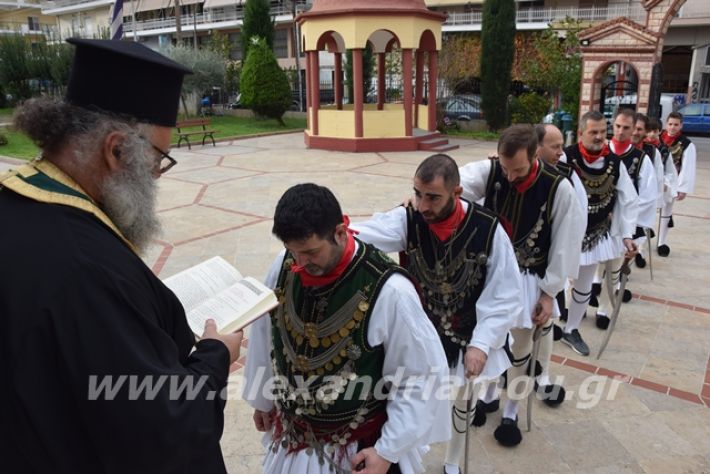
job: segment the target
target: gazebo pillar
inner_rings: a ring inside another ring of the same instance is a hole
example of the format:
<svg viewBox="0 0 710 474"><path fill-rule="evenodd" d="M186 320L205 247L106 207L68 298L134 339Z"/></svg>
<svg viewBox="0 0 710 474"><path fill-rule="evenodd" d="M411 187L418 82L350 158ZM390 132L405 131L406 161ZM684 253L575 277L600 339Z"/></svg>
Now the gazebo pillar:
<svg viewBox="0 0 710 474"><path fill-rule="evenodd" d="M364 100L363 81L363 49L353 49L352 52L353 63L352 67L353 73L353 85L354 97L353 97L355 125L355 137L359 138L363 137L363 104Z"/></svg>
<svg viewBox="0 0 710 474"><path fill-rule="evenodd" d="M338 110L342 110L343 100L342 68L342 53L336 52L334 55L335 68L334 89L336 106Z"/></svg>
<svg viewBox="0 0 710 474"><path fill-rule="evenodd" d="M377 53L377 110L382 110L385 100L385 54L385 52Z"/></svg>
<svg viewBox="0 0 710 474"><path fill-rule="evenodd" d="M408 48L402 50L403 70L403 79L404 83L403 85L404 105L405 127L405 136L412 136L412 101L413 97L412 90L412 48Z"/></svg>
<svg viewBox="0 0 710 474"><path fill-rule="evenodd" d="M307 129L311 129L311 104L310 81L310 52L306 52L305 57L306 64L305 67L305 77L306 83L305 88L306 98L305 96L306 103L306 107Z"/></svg>
<svg viewBox="0 0 710 474"><path fill-rule="evenodd" d="M311 96L310 98L312 114L312 124L311 129L312 135L318 135L318 113L320 100L319 79L319 51L310 51L310 76Z"/></svg>
<svg viewBox="0 0 710 474"><path fill-rule="evenodd" d="M436 131L436 108L437 88L436 83L438 72L438 51L428 51L428 58L429 65L428 72L428 108L427 106L428 114L428 131Z"/></svg>
<svg viewBox="0 0 710 474"><path fill-rule="evenodd" d="M424 51L418 49L416 53L416 68L415 79L414 122L415 126L418 126L418 122L419 118L418 114L419 110L419 106L422 102L423 90L423 71Z"/></svg>

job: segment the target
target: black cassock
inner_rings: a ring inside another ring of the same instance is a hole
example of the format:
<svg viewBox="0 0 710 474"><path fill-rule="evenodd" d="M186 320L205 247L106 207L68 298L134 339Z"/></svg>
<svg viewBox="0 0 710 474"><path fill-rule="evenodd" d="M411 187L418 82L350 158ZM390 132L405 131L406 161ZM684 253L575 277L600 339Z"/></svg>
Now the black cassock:
<svg viewBox="0 0 710 474"><path fill-rule="evenodd" d="M0 381L0 471L4 473L209 473L226 472L218 440L222 435L224 402L221 391L227 384L229 356L226 345L214 340L201 341L191 355L194 340L180 302L117 235L88 212L63 205L39 203L0 187ZM162 375L165 383L152 399L144 394L133 401L128 390L132 379L134 386L150 380L156 387ZM116 385L124 375L124 383L111 401L105 392L91 397L90 389L107 380L108 375ZM190 381L200 391L190 397L169 392Z"/></svg>

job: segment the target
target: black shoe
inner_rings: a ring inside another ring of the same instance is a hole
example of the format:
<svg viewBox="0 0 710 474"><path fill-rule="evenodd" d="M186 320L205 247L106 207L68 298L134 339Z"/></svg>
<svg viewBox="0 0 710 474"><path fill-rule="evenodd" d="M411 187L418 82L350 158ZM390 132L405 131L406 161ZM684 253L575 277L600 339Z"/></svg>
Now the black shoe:
<svg viewBox="0 0 710 474"><path fill-rule="evenodd" d="M622 298L622 302L624 303L628 303L632 298L632 294L629 289L625 289ZM614 295L618 295L618 290L616 290Z"/></svg>
<svg viewBox="0 0 710 474"><path fill-rule="evenodd" d="M603 314L597 313L596 316L596 327L602 330L607 330L609 326L610 322L610 318L607 316Z"/></svg>
<svg viewBox="0 0 710 474"><path fill-rule="evenodd" d="M513 447L518 445L522 440L522 434L517 425L518 421L517 416L515 420L508 418L503 418L500 425L499 425L494 432L495 439L502 445L508 447Z"/></svg>
<svg viewBox="0 0 710 474"><path fill-rule="evenodd" d="M553 341L557 341L561 339L563 334L563 331L561 327L555 324L553 324Z"/></svg>
<svg viewBox="0 0 710 474"><path fill-rule="evenodd" d="M486 414L494 412L498 410L500 402L499 400L494 400L489 403L487 403L479 399L476 403L475 411L473 419L471 425L478 427L482 426L486 423L487 419Z"/></svg>
<svg viewBox="0 0 710 474"><path fill-rule="evenodd" d="M546 404L551 407L559 406L565 400L566 393L565 389L560 385L551 384L549 385L539 386L537 382L534 383L535 390L539 399L540 399Z"/></svg>
<svg viewBox="0 0 710 474"><path fill-rule="evenodd" d="M672 228L674 227L674 223L673 216L670 216L668 224L668 228Z"/></svg>
<svg viewBox="0 0 710 474"><path fill-rule="evenodd" d="M590 353L589 347L587 345L583 340L578 330L576 329L569 333L564 333L561 341L569 346L573 350L579 354L587 357Z"/></svg>
<svg viewBox="0 0 710 474"><path fill-rule="evenodd" d="M635 255L635 263L638 268L645 268L647 263L646 262L646 261L640 253Z"/></svg>
<svg viewBox="0 0 710 474"><path fill-rule="evenodd" d="M668 245L659 245L657 249L658 255L662 257L666 257L669 255L670 251L670 249Z"/></svg>

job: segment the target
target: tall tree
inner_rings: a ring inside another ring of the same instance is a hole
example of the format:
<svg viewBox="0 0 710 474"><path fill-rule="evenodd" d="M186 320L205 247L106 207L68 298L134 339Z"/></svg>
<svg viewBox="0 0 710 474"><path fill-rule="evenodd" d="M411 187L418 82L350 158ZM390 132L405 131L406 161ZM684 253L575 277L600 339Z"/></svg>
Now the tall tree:
<svg viewBox="0 0 710 474"><path fill-rule="evenodd" d="M257 115L277 119L281 125L285 125L282 118L283 114L289 107L291 103L291 91L286 74L279 66L273 51L262 38L255 37L243 66L240 79L241 91L241 101L244 106L253 110Z"/></svg>
<svg viewBox="0 0 710 474"><path fill-rule="evenodd" d="M514 47L516 8L514 0L485 0L483 8L483 18L481 40L482 44L481 67L481 107L489 127L493 130L498 130L506 125L507 117L507 100L511 83L511 75L514 53Z"/></svg>
<svg viewBox="0 0 710 474"><path fill-rule="evenodd" d="M274 29L274 23L275 19L270 16L270 4L268 0L246 0L244 8L244 12L243 25L241 31L241 36L242 58L246 60L249 48L253 45L251 37L257 37L261 38L265 41L269 48L273 49Z"/></svg>

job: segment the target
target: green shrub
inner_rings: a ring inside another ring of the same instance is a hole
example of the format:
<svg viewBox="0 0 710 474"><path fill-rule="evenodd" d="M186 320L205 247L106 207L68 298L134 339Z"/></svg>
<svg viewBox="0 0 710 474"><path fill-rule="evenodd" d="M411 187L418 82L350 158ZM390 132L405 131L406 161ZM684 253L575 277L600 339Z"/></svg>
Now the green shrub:
<svg viewBox="0 0 710 474"><path fill-rule="evenodd" d="M516 98L512 98L510 103L511 123L529 123L533 124L540 123L545 115L548 111L551 103L547 97L534 93L525 93Z"/></svg>
<svg viewBox="0 0 710 474"><path fill-rule="evenodd" d="M0 146L6 145L8 144L8 140L6 136L1 132L0 133Z"/></svg>
<svg viewBox="0 0 710 474"><path fill-rule="evenodd" d="M251 109L258 115L275 119L284 124L282 117L285 111L289 109L292 100L287 75L279 66L272 50L263 39L256 38L250 49L242 70L240 79L241 93L241 101L244 107Z"/></svg>

